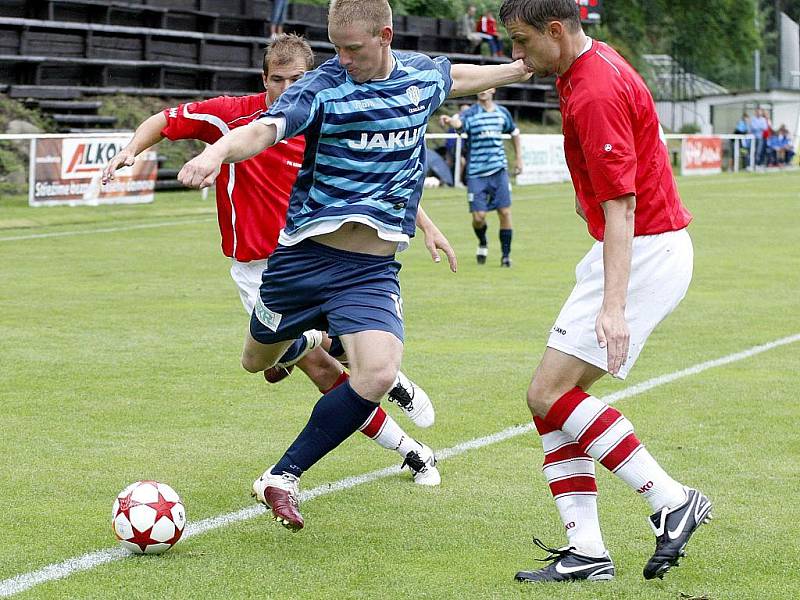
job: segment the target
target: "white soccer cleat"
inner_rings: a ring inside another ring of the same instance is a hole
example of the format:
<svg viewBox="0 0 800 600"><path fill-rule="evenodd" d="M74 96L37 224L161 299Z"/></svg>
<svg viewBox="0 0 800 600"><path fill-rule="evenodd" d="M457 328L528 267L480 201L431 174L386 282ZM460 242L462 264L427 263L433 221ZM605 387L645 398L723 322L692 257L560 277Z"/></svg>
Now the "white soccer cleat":
<svg viewBox="0 0 800 600"><path fill-rule="evenodd" d="M419 450L408 452L402 464L401 469L407 466L412 474L415 483L419 485L434 486L440 485L441 477L436 465L436 458L432 449L424 444L417 442L421 446Z"/></svg>
<svg viewBox="0 0 800 600"><path fill-rule="evenodd" d="M393 387L388 394L388 400L396 403L411 420L417 426L423 428L431 427L435 420L435 413L434 408L429 397L425 391L415 384L403 373L399 371Z"/></svg>
<svg viewBox="0 0 800 600"><path fill-rule="evenodd" d="M274 466L266 470L262 476L254 481L252 488L252 495L261 503L271 509L274 520L292 531L297 531L303 528L304 521L299 511L299 478L289 473L284 473L280 475L275 475L270 472Z"/></svg>

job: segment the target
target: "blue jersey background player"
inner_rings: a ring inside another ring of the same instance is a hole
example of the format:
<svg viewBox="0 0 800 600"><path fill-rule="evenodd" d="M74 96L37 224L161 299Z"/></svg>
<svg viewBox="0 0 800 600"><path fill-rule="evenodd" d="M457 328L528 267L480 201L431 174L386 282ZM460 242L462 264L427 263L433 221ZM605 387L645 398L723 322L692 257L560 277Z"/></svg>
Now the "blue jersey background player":
<svg viewBox="0 0 800 600"><path fill-rule="evenodd" d="M298 477L363 425L394 381L403 352L403 313L395 252L406 248L417 224L426 234L426 244L437 262L437 247L446 253L452 270L456 270L455 254L444 236L418 207L423 182L424 136L429 118L448 96L470 95L487 88L526 80L530 74L521 61L497 66L452 65L445 59L392 51L392 14L387 0L334 0L330 5L328 32L338 56L303 76L260 119L223 137L185 165L178 176L183 184L202 188L214 182L223 161L233 162L246 159L285 138L304 133L307 151L292 194L286 226L268 265L243 349L242 364L246 370L257 373L274 364L297 336L316 322L341 340L349 360L351 379L319 398L307 424L281 458L252 485L254 493L286 527L296 530L305 525L298 506Z"/></svg>
<svg viewBox="0 0 800 600"><path fill-rule="evenodd" d="M489 89L478 94L478 102L459 114L449 117L445 116L440 119L443 126L450 126L467 134L467 160L466 175L469 209L472 214L472 225L479 243L476 255L478 264L485 264L488 254L486 212L497 210L500 224L499 236L502 250L501 266L511 267L510 257L512 236L511 187L508 175L508 166L502 134L511 134L515 151L515 175L522 172L522 162L519 131L509 111L493 101L495 90Z"/></svg>

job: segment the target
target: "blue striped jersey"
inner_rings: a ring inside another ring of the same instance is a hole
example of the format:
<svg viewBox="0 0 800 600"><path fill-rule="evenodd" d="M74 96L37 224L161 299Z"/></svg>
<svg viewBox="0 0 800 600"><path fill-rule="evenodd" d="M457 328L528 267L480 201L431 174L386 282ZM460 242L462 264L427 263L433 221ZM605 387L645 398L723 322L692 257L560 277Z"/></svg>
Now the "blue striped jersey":
<svg viewBox="0 0 800 600"><path fill-rule="evenodd" d="M424 136L429 119L445 100L452 85L449 61L445 58L432 59L422 54L392 51L393 69L388 78L360 83L354 81L334 57L308 73L287 89L260 119L277 119L279 138L289 139L299 134L305 135L306 147L303 162L290 198L286 224L280 239L281 245L293 245L308 237L336 231L344 222L358 222L374 227L381 238L400 243L399 250L404 249L415 232L415 220L423 185L425 152ZM281 118L286 129L281 131Z"/></svg>
<svg viewBox="0 0 800 600"><path fill-rule="evenodd" d="M467 177L487 176L507 168L507 162L502 134L511 133L517 130L516 125L508 110L498 104L494 104L494 110L488 112L479 104L475 104L461 114L462 130L468 137Z"/></svg>

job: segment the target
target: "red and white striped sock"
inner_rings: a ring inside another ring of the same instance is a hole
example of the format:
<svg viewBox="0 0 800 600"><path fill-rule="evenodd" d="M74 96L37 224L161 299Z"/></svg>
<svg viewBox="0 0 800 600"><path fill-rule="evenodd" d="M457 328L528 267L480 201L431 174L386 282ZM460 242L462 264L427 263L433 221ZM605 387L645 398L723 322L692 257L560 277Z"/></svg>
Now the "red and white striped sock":
<svg viewBox="0 0 800 600"><path fill-rule="evenodd" d="M421 448L420 444L415 440L404 432L400 426L379 406L378 406L363 425L358 429L364 434L375 441L384 448L396 451L404 458L412 450L417 451Z"/></svg>
<svg viewBox="0 0 800 600"><path fill-rule="evenodd" d="M540 436L544 452L543 472L548 482L568 538L568 545L574 547L578 552L591 556L603 556L606 551L600 528L597 506L597 493L594 460L580 449L579 445L567 434L538 417L534 417L534 423Z"/></svg>
<svg viewBox="0 0 800 600"><path fill-rule="evenodd" d="M379 405L371 414L364 424L359 428L361 432L384 448L396 451L404 458L411 450L419 450L420 444L406 434L394 420ZM349 377L348 372L342 372L337 380L331 388L323 393L330 391L345 382Z"/></svg>
<svg viewBox="0 0 800 600"><path fill-rule="evenodd" d="M610 471L618 476L648 501L655 512L666 506L673 507L685 502L685 493L682 485L670 477L643 446L634 433L633 426L619 411L576 387L555 401L544 420L553 427L557 427L577 441L581 450L598 461Z"/></svg>

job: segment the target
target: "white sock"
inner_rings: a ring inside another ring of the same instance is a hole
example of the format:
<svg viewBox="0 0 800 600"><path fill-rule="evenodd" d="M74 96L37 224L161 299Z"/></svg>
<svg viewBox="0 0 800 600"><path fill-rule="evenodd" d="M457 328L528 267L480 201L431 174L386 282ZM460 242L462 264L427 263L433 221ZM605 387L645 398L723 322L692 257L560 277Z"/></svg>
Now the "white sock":
<svg viewBox="0 0 800 600"><path fill-rule="evenodd" d="M398 452L404 459L409 451L420 451L421 445L409 435L379 406L372 414L367 421L360 429L365 434L384 448Z"/></svg>

